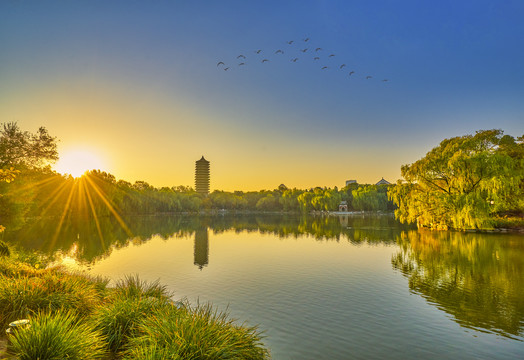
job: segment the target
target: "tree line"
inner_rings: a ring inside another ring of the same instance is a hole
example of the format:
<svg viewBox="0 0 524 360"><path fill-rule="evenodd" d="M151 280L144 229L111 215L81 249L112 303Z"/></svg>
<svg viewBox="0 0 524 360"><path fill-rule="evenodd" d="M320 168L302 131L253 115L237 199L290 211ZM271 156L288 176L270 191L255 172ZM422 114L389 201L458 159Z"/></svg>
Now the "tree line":
<svg viewBox="0 0 524 360"><path fill-rule="evenodd" d="M286 212L337 211L341 202L345 201L349 210L364 211L385 211L394 209L394 205L387 197L387 186L352 184L341 189L335 188L318 187L309 189L289 189L283 184L272 190L250 191L235 191L231 192L216 190L206 196L199 194L190 186L155 187L144 181L129 182L124 180L117 180L114 175L98 170L89 171L79 178L59 174L52 170L51 166L58 158L56 138L51 136L43 126L34 134L20 129L16 123L4 123L0 131L0 179L6 180L0 183L0 222L23 221L24 218L43 216L65 218L69 216L84 215L92 217L181 212L197 212L205 210L220 210Z"/></svg>
<svg viewBox="0 0 524 360"><path fill-rule="evenodd" d="M473 135L460 136L444 140L419 161L401 167L402 179L395 185L386 186L351 184L340 189L323 187L307 189L288 188L283 184L272 190L250 191L214 191L208 195L200 195L190 186L155 187L144 181L128 182L103 171L93 170L78 178L59 174L51 169L51 164L58 159L56 140L42 127L34 134L21 130L16 123L5 123L0 130L0 224L35 216L61 217L65 222L68 216L84 215L89 217L147 214L230 210L241 211L289 212L336 211L342 202L346 203L349 211L394 211L399 221L433 229L486 229L508 225L515 218L517 226L522 226L524 215L524 135L516 138L504 134L502 130L482 130Z"/></svg>

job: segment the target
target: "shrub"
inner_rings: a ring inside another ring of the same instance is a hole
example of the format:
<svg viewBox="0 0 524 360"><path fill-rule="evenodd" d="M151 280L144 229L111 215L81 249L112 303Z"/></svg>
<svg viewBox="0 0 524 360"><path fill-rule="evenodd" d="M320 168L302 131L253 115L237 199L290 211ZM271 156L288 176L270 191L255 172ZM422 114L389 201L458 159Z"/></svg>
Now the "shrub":
<svg viewBox="0 0 524 360"><path fill-rule="evenodd" d="M72 360L89 359L99 359L104 358L106 352L102 349L103 344L101 335L94 330L92 326L87 323L82 321L78 321L76 315L68 311L58 311L53 314L41 312L30 318L30 326L14 331L9 337L10 344L8 350L9 354L21 360L57 360L68 359Z"/></svg>

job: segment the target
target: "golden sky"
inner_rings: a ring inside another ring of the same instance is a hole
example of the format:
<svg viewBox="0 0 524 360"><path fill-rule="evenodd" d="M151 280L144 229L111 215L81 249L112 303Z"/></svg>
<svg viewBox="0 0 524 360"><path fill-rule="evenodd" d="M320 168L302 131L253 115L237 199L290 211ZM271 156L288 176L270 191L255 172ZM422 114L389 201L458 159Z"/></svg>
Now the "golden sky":
<svg viewBox="0 0 524 360"><path fill-rule="evenodd" d="M516 137L524 133L523 47L516 47L524 35L521 5L505 3L489 9L479 5L403 4L335 1L329 6L319 1L254 4L250 2L216 3L203 8L193 3L106 2L8 1L0 2L0 122L16 121L22 129L34 132L41 125L58 138L60 155L81 149L100 159L100 168L128 181L144 180L155 186L194 185L194 164L202 155L211 162L211 190L250 190L273 189L282 183L289 187L343 186L348 178L363 183L375 183L383 177L393 183L400 177L400 166L417 160L445 138L470 134L481 129L499 128ZM313 58L314 48L323 48L315 53L326 68L322 69ZM245 66L239 66L239 55L246 56ZM275 49L283 49L285 54L275 55ZM269 58L264 64L257 55Z"/></svg>

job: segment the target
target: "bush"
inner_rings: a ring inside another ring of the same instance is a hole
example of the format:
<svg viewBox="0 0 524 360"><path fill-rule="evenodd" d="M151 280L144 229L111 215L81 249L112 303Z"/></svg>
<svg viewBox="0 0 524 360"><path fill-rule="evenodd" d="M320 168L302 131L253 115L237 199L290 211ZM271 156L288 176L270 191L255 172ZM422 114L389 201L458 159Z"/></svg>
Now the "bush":
<svg viewBox="0 0 524 360"><path fill-rule="evenodd" d="M53 314L41 312L30 318L30 326L14 331L9 337L10 344L8 350L9 354L21 360L57 360L68 359L72 360L89 359L99 359L104 358L106 354L102 347L103 343L101 335L94 330L92 326L85 322L79 321L74 313L67 311L58 311Z"/></svg>

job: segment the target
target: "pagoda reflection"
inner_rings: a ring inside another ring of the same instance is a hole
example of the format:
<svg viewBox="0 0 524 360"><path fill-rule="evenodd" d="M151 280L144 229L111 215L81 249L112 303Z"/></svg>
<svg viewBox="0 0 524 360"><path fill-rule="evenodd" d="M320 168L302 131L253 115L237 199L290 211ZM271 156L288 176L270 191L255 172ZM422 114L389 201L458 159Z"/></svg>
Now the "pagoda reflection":
<svg viewBox="0 0 524 360"><path fill-rule="evenodd" d="M205 228L195 230L194 251L194 264L199 267L200 271L204 267L208 265L209 261L209 244L208 231L207 227Z"/></svg>

